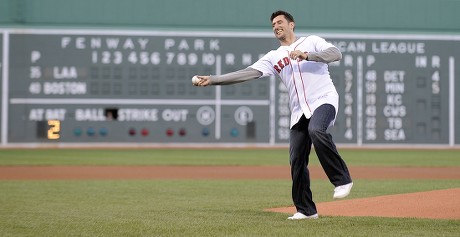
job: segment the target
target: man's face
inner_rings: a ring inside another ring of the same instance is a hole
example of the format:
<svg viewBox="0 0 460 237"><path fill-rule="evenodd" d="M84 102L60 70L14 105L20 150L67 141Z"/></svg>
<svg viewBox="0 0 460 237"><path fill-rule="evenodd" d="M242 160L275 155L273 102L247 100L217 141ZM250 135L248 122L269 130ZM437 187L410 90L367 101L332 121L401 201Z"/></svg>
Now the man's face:
<svg viewBox="0 0 460 237"><path fill-rule="evenodd" d="M280 40L284 40L286 37L288 35L293 33L294 26L294 22L288 22L284 15L280 15L276 17L275 17L272 22L272 28L276 38Z"/></svg>

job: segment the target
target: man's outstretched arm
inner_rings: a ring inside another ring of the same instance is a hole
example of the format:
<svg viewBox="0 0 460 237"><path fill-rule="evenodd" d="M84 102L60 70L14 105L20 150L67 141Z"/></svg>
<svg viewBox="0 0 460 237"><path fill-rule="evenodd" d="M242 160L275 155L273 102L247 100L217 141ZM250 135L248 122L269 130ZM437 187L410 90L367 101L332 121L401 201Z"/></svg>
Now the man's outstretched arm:
<svg viewBox="0 0 460 237"><path fill-rule="evenodd" d="M255 69L249 67L244 69L229 73L220 75L200 76L196 76L201 80L196 84L194 85L198 86L219 85L229 85L243 82L259 78L262 76L262 72L259 71Z"/></svg>

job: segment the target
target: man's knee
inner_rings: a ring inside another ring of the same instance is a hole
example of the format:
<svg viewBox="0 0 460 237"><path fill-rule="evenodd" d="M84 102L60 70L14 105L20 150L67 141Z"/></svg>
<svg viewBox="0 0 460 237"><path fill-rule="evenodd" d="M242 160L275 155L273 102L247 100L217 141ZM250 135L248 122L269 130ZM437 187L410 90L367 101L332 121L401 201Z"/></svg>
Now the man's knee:
<svg viewBox="0 0 460 237"><path fill-rule="evenodd" d="M326 130L322 128L318 127L316 127L312 126L308 128L308 132L311 138L314 139L319 138L317 137L324 136L326 134Z"/></svg>

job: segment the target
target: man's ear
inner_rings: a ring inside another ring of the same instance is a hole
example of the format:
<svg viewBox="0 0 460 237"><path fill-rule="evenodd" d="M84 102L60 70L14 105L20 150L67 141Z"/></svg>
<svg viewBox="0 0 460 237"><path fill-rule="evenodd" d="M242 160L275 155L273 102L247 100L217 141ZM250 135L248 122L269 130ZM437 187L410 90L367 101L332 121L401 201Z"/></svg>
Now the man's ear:
<svg viewBox="0 0 460 237"><path fill-rule="evenodd" d="M294 31L295 27L295 22L290 22L290 25L293 31Z"/></svg>

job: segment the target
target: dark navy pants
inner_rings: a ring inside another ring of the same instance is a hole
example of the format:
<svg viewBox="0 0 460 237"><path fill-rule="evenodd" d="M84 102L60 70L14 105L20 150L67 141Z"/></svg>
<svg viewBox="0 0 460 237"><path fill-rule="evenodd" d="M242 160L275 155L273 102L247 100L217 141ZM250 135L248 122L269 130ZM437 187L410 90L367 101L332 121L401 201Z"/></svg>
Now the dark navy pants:
<svg viewBox="0 0 460 237"><path fill-rule="evenodd" d="M308 215L312 215L317 213L316 206L313 200L310 185L310 179L308 167L310 151L313 143L315 151L324 170L331 183L335 186L343 185L352 182L347 166L339 154L333 141L331 135L327 133L327 129L335 117L335 108L329 104L324 104L317 108L311 118L307 119L303 115L298 123L291 128L290 133L290 159L292 183L292 198L298 212Z"/></svg>

